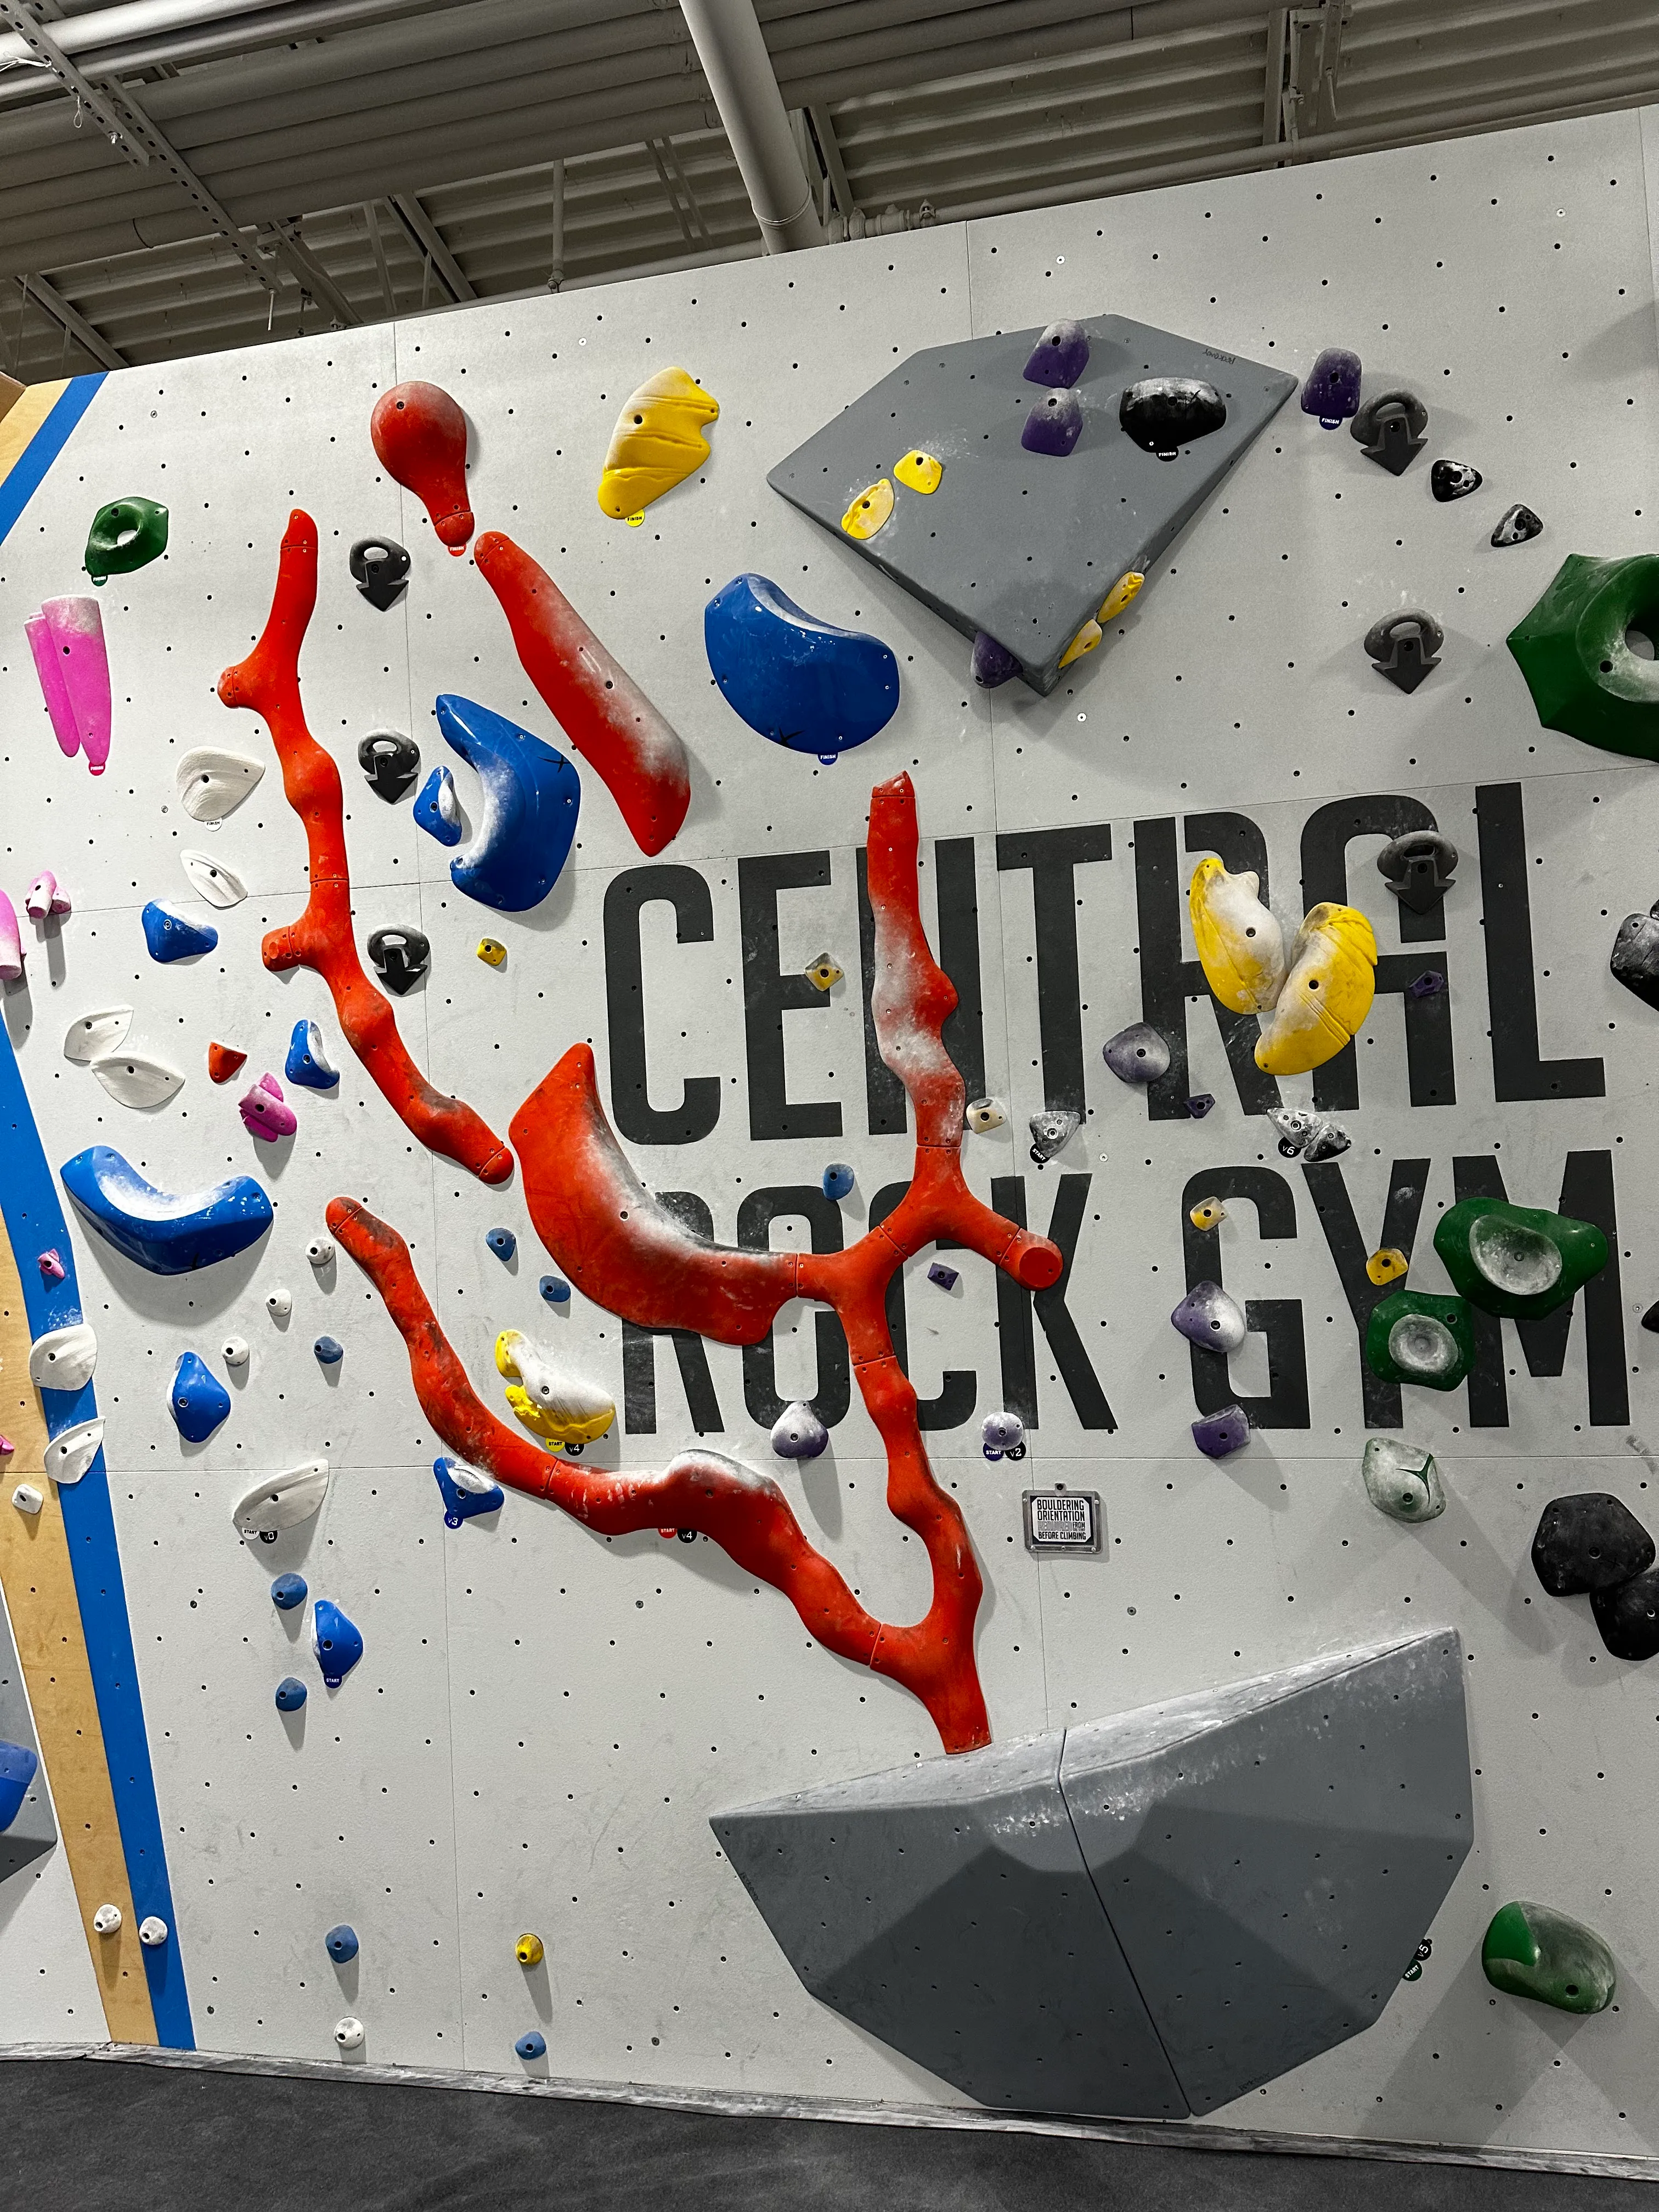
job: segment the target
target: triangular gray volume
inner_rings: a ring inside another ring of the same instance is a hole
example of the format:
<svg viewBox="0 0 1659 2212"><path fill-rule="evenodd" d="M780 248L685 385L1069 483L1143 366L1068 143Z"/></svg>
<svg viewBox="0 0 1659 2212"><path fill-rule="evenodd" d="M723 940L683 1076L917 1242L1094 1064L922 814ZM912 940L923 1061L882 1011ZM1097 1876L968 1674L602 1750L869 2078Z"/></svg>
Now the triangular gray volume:
<svg viewBox="0 0 1659 2212"><path fill-rule="evenodd" d="M1020 440L1025 414L1053 396L1022 374L1040 332L1027 330L933 348L912 356L770 471L770 485L971 639L985 632L1016 657L1026 683L1042 694L1055 687L1061 655L1121 575L1154 562L1296 387L1294 377L1117 315L1085 319L1090 356L1075 388L1083 412L1082 436L1065 456L1026 450ZM1203 379L1224 399L1226 421L1165 461L1136 444L1118 422L1124 389L1146 378ZM936 489L925 495L897 481L890 517L870 536L854 539L841 530L842 519L861 493L917 450L937 458L944 469Z"/></svg>

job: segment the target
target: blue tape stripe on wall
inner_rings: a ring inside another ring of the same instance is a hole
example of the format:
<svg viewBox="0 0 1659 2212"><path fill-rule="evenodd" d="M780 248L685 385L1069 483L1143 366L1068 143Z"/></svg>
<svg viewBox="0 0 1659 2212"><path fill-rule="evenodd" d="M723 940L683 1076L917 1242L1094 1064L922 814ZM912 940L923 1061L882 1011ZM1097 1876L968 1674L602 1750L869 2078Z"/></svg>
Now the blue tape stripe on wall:
<svg viewBox="0 0 1659 2212"><path fill-rule="evenodd" d="M101 1451L81 1481L58 1492L131 1890L138 1917L159 1916L170 1930L167 1944L143 1950L159 2041L168 2047L196 2048L178 1937L104 1458ZM70 1236L9 1036L0 1021L0 1204L21 1280L32 1337L82 1318ZM95 1390L90 1382L77 1393L46 1391L41 1394L50 1434L96 1415ZM44 1283L33 1257L46 1248L56 1248L67 1272L61 1283Z"/></svg>
<svg viewBox="0 0 1659 2212"><path fill-rule="evenodd" d="M72 378L0 485L0 542L3 541L62 450L105 380L105 371Z"/></svg>

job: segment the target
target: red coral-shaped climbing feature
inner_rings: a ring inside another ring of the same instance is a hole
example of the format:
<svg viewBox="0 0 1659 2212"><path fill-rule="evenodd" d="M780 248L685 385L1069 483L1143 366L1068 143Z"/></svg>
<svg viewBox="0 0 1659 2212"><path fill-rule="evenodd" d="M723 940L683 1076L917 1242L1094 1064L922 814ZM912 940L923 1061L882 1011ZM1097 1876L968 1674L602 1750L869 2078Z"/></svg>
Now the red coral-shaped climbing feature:
<svg viewBox="0 0 1659 2212"><path fill-rule="evenodd" d="M343 1033L363 1066L406 1127L423 1145L465 1166L487 1184L501 1184L513 1172L511 1152L469 1106L434 1089L416 1067L398 1034L392 1009L361 967L353 933L342 785L337 764L310 734L303 714L298 676L299 653L315 605L318 574L318 528L310 515L296 508L283 537L270 615L253 652L220 676L217 695L226 707L251 708L264 719L281 762L285 796L307 830L310 896L298 921L267 933L261 946L264 966L274 973L305 964L321 975L331 991Z"/></svg>
<svg viewBox="0 0 1659 2212"><path fill-rule="evenodd" d="M703 1450L683 1455L659 1475L623 1474L550 1459L483 1408L418 1285L402 1238L351 1200L334 1200L327 1216L334 1236L372 1276L405 1341L422 1407L447 1445L506 1484L545 1497L605 1533L667 1525L696 1528L790 1598L810 1632L830 1648L900 1682L924 1703L948 1751L969 1750L990 1740L972 1641L983 1585L960 1510L934 1480L919 1428L915 1395L894 1355L884 1311L887 1283L905 1258L942 1236L983 1255L1034 1291L1059 1279L1059 1249L992 1212L968 1192L959 1164L965 1089L940 1035L957 994L933 959L919 918L915 793L903 775L872 794L867 886L877 928L872 1012L883 1058L905 1085L916 1118L917 1159L909 1193L888 1218L842 1254L748 1254L691 1236L643 1190L623 1158L597 1100L591 1051L574 1047L520 1110L509 1132L520 1153L530 1215L551 1255L598 1304L641 1326L688 1328L730 1343L758 1341L787 1298L799 1295L832 1305L843 1323L863 1398L887 1448L889 1509L924 1541L933 1572L933 1601L923 1620L907 1627L877 1622L805 1539L775 1483Z"/></svg>

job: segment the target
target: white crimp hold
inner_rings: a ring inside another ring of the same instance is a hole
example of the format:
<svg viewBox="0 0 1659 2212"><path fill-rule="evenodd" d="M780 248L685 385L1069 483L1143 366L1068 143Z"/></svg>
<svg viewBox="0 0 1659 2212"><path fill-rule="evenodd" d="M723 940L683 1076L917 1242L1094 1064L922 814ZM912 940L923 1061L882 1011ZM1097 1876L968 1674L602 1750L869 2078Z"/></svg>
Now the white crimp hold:
<svg viewBox="0 0 1659 2212"><path fill-rule="evenodd" d="M336 2042L342 2050L356 2050L362 2046L365 2039L365 2030L362 2021L352 2016L346 2016L337 2021L333 2031Z"/></svg>
<svg viewBox="0 0 1659 2212"><path fill-rule="evenodd" d="M311 1240L306 1247L306 1256L313 1268L319 1270L333 1262L336 1255L334 1243L326 1237L317 1237Z"/></svg>
<svg viewBox="0 0 1659 2212"><path fill-rule="evenodd" d="M179 857L193 889L209 903L222 910L236 906L247 897L246 884L237 872L200 850L182 850Z"/></svg>
<svg viewBox="0 0 1659 2212"><path fill-rule="evenodd" d="M43 1493L35 1485L21 1481L11 1492L11 1504L19 1510L29 1516L38 1515L42 1510L45 1502Z"/></svg>
<svg viewBox="0 0 1659 2212"><path fill-rule="evenodd" d="M319 1455L289 1471L264 1480L240 1500L233 1510L234 1525L244 1540L273 1540L278 1533L307 1520L318 1511L326 1495L330 1480L329 1462Z"/></svg>
<svg viewBox="0 0 1659 2212"><path fill-rule="evenodd" d="M133 1109L149 1109L164 1103L183 1087L185 1076L167 1063L144 1054L118 1049L89 1060L90 1071L114 1100Z"/></svg>
<svg viewBox="0 0 1659 2212"><path fill-rule="evenodd" d="M156 1916L151 1915L145 1917L141 1923L138 1930L141 1942L149 1948L157 1948L165 1944L168 1939L169 1930L167 1923Z"/></svg>
<svg viewBox="0 0 1659 2212"><path fill-rule="evenodd" d="M112 1903L104 1903L97 1908L93 1917L94 1930L101 1936L107 1936L118 1931L123 1923L123 1916L119 1907Z"/></svg>
<svg viewBox="0 0 1659 2212"><path fill-rule="evenodd" d="M102 1418L80 1423L59 1433L48 1443L43 1455L43 1471L62 1487L78 1482L88 1471L101 1446L105 1425Z"/></svg>
<svg viewBox="0 0 1659 2212"><path fill-rule="evenodd" d="M32 1343L28 1364L29 1379L39 1388L67 1392L77 1391L93 1378L99 1349L95 1334L89 1324L81 1322L46 1333Z"/></svg>
<svg viewBox="0 0 1659 2212"><path fill-rule="evenodd" d="M264 765L255 758L215 748L192 750L178 763L174 775L180 804L191 820L210 823L219 823L240 805L264 776Z"/></svg>
<svg viewBox="0 0 1659 2212"><path fill-rule="evenodd" d="M278 1285L267 1293L265 1302L268 1311L274 1319L285 1319L291 1315L293 1304L291 1293L285 1287Z"/></svg>
<svg viewBox="0 0 1659 2212"><path fill-rule="evenodd" d="M251 1356L251 1348L247 1339L234 1335L224 1339L221 1346L221 1355L226 1367L239 1367L247 1364Z"/></svg>
<svg viewBox="0 0 1659 2212"><path fill-rule="evenodd" d="M70 1025L64 1040L64 1056L72 1063L88 1066L100 1058L117 1050L127 1035L133 1018L133 1009L128 1006L100 1010L79 1018Z"/></svg>

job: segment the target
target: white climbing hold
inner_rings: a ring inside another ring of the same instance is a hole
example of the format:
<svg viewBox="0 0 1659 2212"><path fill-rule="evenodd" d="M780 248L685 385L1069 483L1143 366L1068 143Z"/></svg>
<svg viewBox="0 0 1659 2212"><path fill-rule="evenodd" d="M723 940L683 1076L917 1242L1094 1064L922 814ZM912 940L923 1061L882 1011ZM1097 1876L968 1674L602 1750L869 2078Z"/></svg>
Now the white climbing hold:
<svg viewBox="0 0 1659 2212"><path fill-rule="evenodd" d="M335 1247L331 1240L321 1237L311 1239L306 1249L306 1256L313 1268L319 1270L333 1262L335 1258Z"/></svg>
<svg viewBox="0 0 1659 2212"><path fill-rule="evenodd" d="M43 1471L62 1487L78 1482L87 1473L102 1444L105 1424L101 1417L76 1425L60 1432L48 1443L43 1455Z"/></svg>
<svg viewBox="0 0 1659 2212"><path fill-rule="evenodd" d="M11 1494L11 1503L16 1510L30 1516L39 1515L44 1505L44 1494L36 1486L24 1482L17 1485Z"/></svg>
<svg viewBox="0 0 1659 2212"><path fill-rule="evenodd" d="M335 2040L342 2050L356 2050L362 2046L365 2039L365 2030L362 2021L353 2016L345 2016L337 2022L334 2031Z"/></svg>
<svg viewBox="0 0 1659 2212"><path fill-rule="evenodd" d="M287 1319L291 1314L293 1303L291 1294L285 1287L278 1285L267 1293L265 1302L268 1311L275 1320Z"/></svg>
<svg viewBox="0 0 1659 2212"><path fill-rule="evenodd" d="M247 1364L251 1356L251 1349L247 1340L234 1334L224 1340L221 1346L221 1357L226 1367L239 1367Z"/></svg>
<svg viewBox="0 0 1659 2212"><path fill-rule="evenodd" d="M64 1057L74 1064L88 1066L118 1049L125 1038L134 1017L131 1006L117 1006L95 1012L73 1022L64 1039Z"/></svg>
<svg viewBox="0 0 1659 2212"><path fill-rule="evenodd" d="M277 1534L311 1517L319 1510L326 1495L330 1480L329 1461L320 1456L310 1460L294 1469L263 1480L242 1498L233 1510L234 1525L244 1540L273 1541Z"/></svg>
<svg viewBox="0 0 1659 2212"><path fill-rule="evenodd" d="M167 1943L169 1933L167 1923L157 1916L149 1915L141 1922L138 1933L142 1943L149 1948L157 1948Z"/></svg>
<svg viewBox="0 0 1659 2212"><path fill-rule="evenodd" d="M253 790L264 774L264 765L255 758L215 748L193 749L179 762L175 773L178 796L185 813L193 820L214 825L229 815Z"/></svg>
<svg viewBox="0 0 1659 2212"><path fill-rule="evenodd" d="M546 1349L515 1329L500 1334L495 1349L497 1369L507 1381L506 1394L509 1407L523 1425L547 1440L580 1446L604 1436L612 1425L616 1413L615 1401L599 1387L562 1369Z"/></svg>
<svg viewBox="0 0 1659 2212"><path fill-rule="evenodd" d="M179 858L188 878L198 895L217 908L229 908L241 902L247 896L246 885L236 872L198 850L187 849L180 851Z"/></svg>
<svg viewBox="0 0 1659 2212"><path fill-rule="evenodd" d="M91 1379L96 1365L98 1349L96 1335L90 1325L82 1321L49 1332L32 1342L28 1364L29 1379L38 1387L63 1391L77 1391Z"/></svg>
<svg viewBox="0 0 1659 2212"><path fill-rule="evenodd" d="M163 1104L183 1087L185 1077L170 1065L143 1054L117 1050L100 1056L88 1064L107 1093L119 1103L136 1110Z"/></svg>
<svg viewBox="0 0 1659 2212"><path fill-rule="evenodd" d="M97 1908L93 1917L94 1930L101 1936L107 1936L118 1931L123 1923L123 1916L119 1907L112 1903L104 1903Z"/></svg>

